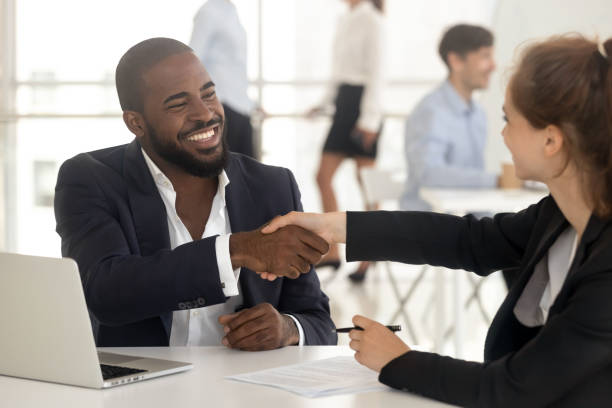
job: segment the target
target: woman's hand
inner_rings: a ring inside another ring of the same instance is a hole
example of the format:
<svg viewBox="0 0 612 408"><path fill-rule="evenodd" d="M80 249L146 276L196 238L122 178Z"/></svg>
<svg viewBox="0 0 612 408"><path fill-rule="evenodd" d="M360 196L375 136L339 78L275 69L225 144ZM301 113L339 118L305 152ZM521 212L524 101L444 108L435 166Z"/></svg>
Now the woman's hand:
<svg viewBox="0 0 612 408"><path fill-rule="evenodd" d="M371 151L373 146L376 141L378 137L378 135L376 132L372 132L362 128L357 127L356 126L355 131L361 134L361 142L364 149L367 152Z"/></svg>
<svg viewBox="0 0 612 408"><path fill-rule="evenodd" d="M316 106L310 109L305 113L305 117L308 119L312 119L323 114L325 110L323 107L319 106Z"/></svg>
<svg viewBox="0 0 612 408"><path fill-rule="evenodd" d="M363 330L351 330L349 334L351 341L349 345L352 349L356 351L355 358L360 364L364 365L373 370L379 372L390 361L411 350L404 342L391 331L383 325L377 322L359 315L355 315L352 320L354 325L363 328Z"/></svg>
<svg viewBox="0 0 612 408"><path fill-rule="evenodd" d="M311 231L326 240L329 244L342 243L346 242L346 212L333 212L320 214L314 213L305 213L293 211L283 216L279 216L270 221L260 232L267 234L272 233L277 230L288 225L296 225Z"/></svg>

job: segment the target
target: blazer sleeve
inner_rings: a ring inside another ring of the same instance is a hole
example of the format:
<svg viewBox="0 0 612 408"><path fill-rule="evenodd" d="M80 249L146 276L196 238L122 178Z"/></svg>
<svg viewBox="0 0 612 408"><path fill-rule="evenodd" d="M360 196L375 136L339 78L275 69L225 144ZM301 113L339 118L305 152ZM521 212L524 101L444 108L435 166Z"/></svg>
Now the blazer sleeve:
<svg viewBox="0 0 612 408"><path fill-rule="evenodd" d="M198 240L173 249L161 250L149 256L142 256L137 242L131 213L127 204L121 202L120 194L107 188L100 175L103 170L94 170L95 165L78 156L63 164L59 172L54 204L58 233L62 239L62 255L75 259L79 267L87 303L91 312L104 325L122 325L142 320L176 310L200 307L225 302L225 297L221 287L215 249L215 237Z"/></svg>
<svg viewBox="0 0 612 408"><path fill-rule="evenodd" d="M607 270L589 276L577 286L564 310L552 317L534 338L518 351L486 364L464 361L429 353L410 351L387 364L381 371L379 379L385 384L457 405L472 407L537 407L548 406L556 401L561 400L576 387L582 385L612 362L612 270Z"/></svg>
<svg viewBox="0 0 612 408"><path fill-rule="evenodd" d="M414 264L427 264L471 271L481 275L487 275L497 270L519 266L529 240L544 199L519 213L504 213L489 217L477 219L472 215L461 217L428 212L404 211L347 212L347 261L363 260L378 261L386 260Z"/></svg>
<svg viewBox="0 0 612 408"><path fill-rule="evenodd" d="M280 312L291 314L299 321L304 331L306 345L324 345L337 344L337 335L334 331L335 326L330 316L329 302L328 298L321 289L319 280L313 266L309 273L303 274L297 279L291 279L283 278L281 296L278 308ZM294 211L303 211L299 189L292 173L287 169L293 200Z"/></svg>

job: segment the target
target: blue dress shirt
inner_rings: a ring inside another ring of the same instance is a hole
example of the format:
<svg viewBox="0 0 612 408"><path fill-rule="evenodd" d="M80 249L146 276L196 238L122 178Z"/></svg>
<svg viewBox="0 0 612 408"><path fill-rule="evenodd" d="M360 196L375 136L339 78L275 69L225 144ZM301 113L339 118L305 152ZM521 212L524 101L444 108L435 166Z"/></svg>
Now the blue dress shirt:
<svg viewBox="0 0 612 408"><path fill-rule="evenodd" d="M422 99L407 120L405 130L405 150L408 167L408 175L405 190L400 202L402 209L417 210L430 210L430 205L420 198L418 194L419 187L462 188L492 188L496 186L497 175L484 170L484 150L486 139L486 116L481 107L473 101L467 102L459 95L450 82L446 80L437 88Z"/></svg>
<svg viewBox="0 0 612 408"><path fill-rule="evenodd" d="M247 56L247 49L246 32L239 19L235 6L227 0L208 0L199 10L194 18L194 24L190 44L194 52L203 63L216 87L216 92L219 99L241 114L248 115L254 106L248 97Z"/></svg>

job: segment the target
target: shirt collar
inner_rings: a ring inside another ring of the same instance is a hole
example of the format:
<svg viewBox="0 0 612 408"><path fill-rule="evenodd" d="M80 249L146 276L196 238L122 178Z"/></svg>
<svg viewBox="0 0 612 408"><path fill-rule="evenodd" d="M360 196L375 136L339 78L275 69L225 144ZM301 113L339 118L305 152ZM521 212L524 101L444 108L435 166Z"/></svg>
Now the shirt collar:
<svg viewBox="0 0 612 408"><path fill-rule="evenodd" d="M468 103L462 98L448 79L442 84L442 89L452 109L457 113L463 115L467 115L471 114L474 110L474 104L472 100Z"/></svg>
<svg viewBox="0 0 612 408"><path fill-rule="evenodd" d="M154 181L158 188L165 188L174 191L171 181L167 177L158 167L141 147L141 151L143 155L148 168L152 176ZM219 194L225 203L225 193L227 185L229 185L230 182L225 170L223 169L217 178L219 178L218 189L217 194Z"/></svg>
<svg viewBox="0 0 612 408"><path fill-rule="evenodd" d="M235 8L235 6L232 2L225 0L214 0L211 2L215 3L215 6L221 8L225 8L226 10ZM210 3L211 0L209 0Z"/></svg>

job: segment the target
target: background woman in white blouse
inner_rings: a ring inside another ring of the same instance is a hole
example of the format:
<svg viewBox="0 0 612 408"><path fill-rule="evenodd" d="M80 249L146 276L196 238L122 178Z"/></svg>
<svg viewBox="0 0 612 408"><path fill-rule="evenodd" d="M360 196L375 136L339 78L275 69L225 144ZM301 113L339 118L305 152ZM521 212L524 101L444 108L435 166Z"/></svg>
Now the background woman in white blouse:
<svg viewBox="0 0 612 408"><path fill-rule="evenodd" d="M380 98L383 37L383 0L344 0L349 6L349 12L339 20L333 45L333 55L332 78L322 103L310 111L311 116L320 112L335 101L335 112L332 124L325 142L317 176L317 182L320 190L324 212L338 211L338 207L331 180L344 159L352 158L356 161L358 181L360 168L374 166L377 150L377 144L382 126L381 103ZM337 246L333 246L329 253L318 266L330 266L337 270L340 264ZM350 275L354 281L363 281L369 262L362 262L356 272Z"/></svg>

